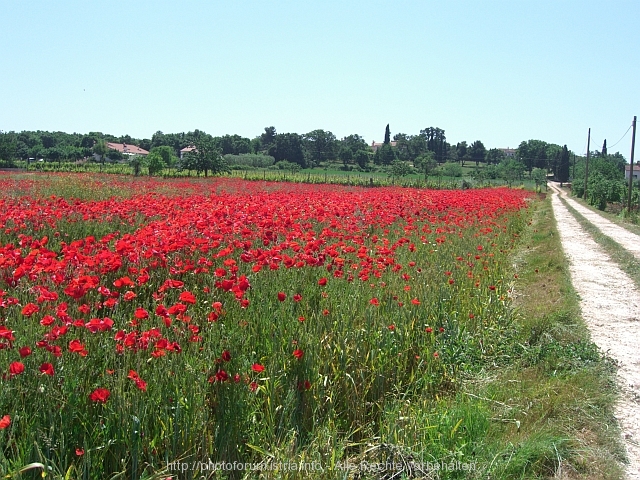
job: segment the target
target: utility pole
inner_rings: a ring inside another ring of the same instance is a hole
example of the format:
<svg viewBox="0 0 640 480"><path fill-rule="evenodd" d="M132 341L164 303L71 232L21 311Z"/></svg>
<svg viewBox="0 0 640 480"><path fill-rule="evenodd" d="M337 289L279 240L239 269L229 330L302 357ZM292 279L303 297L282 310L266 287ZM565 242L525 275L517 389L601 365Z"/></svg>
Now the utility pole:
<svg viewBox="0 0 640 480"><path fill-rule="evenodd" d="M632 126L632 139L631 152L630 163L629 180L628 195L627 210L627 214L631 214L631 202L632 194L633 174L634 152L635 143L636 125L636 116L634 116Z"/></svg>
<svg viewBox="0 0 640 480"><path fill-rule="evenodd" d="M590 150L590 127L588 130L588 138L587 151L586 162L585 173L584 194L584 199L587 200L587 190L588 174L588 170L590 153L589 148Z"/></svg>
<svg viewBox="0 0 640 480"><path fill-rule="evenodd" d="M572 179L572 183L575 182L575 170L576 160L575 153L573 153L573 166Z"/></svg>

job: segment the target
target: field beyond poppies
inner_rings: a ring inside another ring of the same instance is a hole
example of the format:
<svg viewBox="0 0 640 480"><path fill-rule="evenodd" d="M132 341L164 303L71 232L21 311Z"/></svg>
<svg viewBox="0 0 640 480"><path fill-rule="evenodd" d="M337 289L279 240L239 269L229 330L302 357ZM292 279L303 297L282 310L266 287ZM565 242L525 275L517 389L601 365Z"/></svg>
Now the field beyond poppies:
<svg viewBox="0 0 640 480"><path fill-rule="evenodd" d="M374 450L379 458L415 456L423 461L475 461L490 422L466 409L439 409L440 401L454 394L462 378L509 360L515 327L509 303L513 248L529 219L526 191L505 188L461 191L266 183L227 178L171 181L90 175L0 175L0 473L15 472L33 462L41 462L52 477L107 478L122 472L130 479L174 474L180 478L201 478L202 471L170 472L171 462L216 461L232 462L317 461L326 469L324 476L339 478L338 466ZM451 471L441 477L464 478L464 472ZM422 421L411 422L419 409Z"/></svg>

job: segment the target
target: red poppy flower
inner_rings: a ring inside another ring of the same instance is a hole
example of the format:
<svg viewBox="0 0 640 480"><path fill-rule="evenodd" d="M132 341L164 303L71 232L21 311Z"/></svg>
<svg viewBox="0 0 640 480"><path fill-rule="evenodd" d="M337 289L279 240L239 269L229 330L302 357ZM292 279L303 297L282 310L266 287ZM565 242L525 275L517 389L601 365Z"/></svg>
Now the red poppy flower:
<svg viewBox="0 0 640 480"><path fill-rule="evenodd" d="M77 448L75 451L75 452L77 456L81 456L85 453L83 449Z"/></svg>
<svg viewBox="0 0 640 480"><path fill-rule="evenodd" d="M188 291L185 291L180 294L179 299L182 302L190 304L195 304L196 302L196 298L192 293Z"/></svg>
<svg viewBox="0 0 640 480"><path fill-rule="evenodd" d="M30 347L26 346L22 347L18 350L21 357L24 358L30 355L31 355L32 351Z"/></svg>
<svg viewBox="0 0 640 480"><path fill-rule="evenodd" d="M375 306L379 306L379 300L375 297L370 300L370 304Z"/></svg>
<svg viewBox="0 0 640 480"><path fill-rule="evenodd" d="M86 304L83 304L78 307L78 311L83 314L87 314L90 312L91 308L90 306Z"/></svg>
<svg viewBox="0 0 640 480"><path fill-rule="evenodd" d="M49 376L53 376L54 374L54 369L52 364L50 363L44 363L39 367L39 371L44 374Z"/></svg>
<svg viewBox="0 0 640 480"><path fill-rule="evenodd" d="M286 298L286 294L283 292L278 292L277 297L280 302L283 302Z"/></svg>
<svg viewBox="0 0 640 480"><path fill-rule="evenodd" d="M411 300L411 303L414 305L420 305L421 302L416 298L415 298Z"/></svg>
<svg viewBox="0 0 640 480"><path fill-rule="evenodd" d="M3 429L5 429L9 427L11 423L11 419L9 415L4 415L0 420L0 430Z"/></svg>
<svg viewBox="0 0 640 480"><path fill-rule="evenodd" d="M126 291L123 297L124 301L130 301L136 298L137 296L134 292L130 291Z"/></svg>
<svg viewBox="0 0 640 480"><path fill-rule="evenodd" d="M303 358L304 354L303 350L299 349L297 349L293 351L293 356L299 360L300 360Z"/></svg>
<svg viewBox="0 0 640 480"><path fill-rule="evenodd" d="M298 385L298 390L301 391L306 391L310 389L311 388L311 384L309 380L304 380L306 381L299 382Z"/></svg>
<svg viewBox="0 0 640 480"><path fill-rule="evenodd" d="M296 302L300 302L302 298L302 296L300 294L296 293L295 295L294 293L293 300Z"/></svg>
<svg viewBox="0 0 640 480"><path fill-rule="evenodd" d="M9 367L9 371L12 377L23 373L25 369L24 364L20 362L12 362Z"/></svg>
<svg viewBox="0 0 640 480"><path fill-rule="evenodd" d="M425 329L426 333L431 333L433 332L433 328L432 327L428 327Z"/></svg>
<svg viewBox="0 0 640 480"><path fill-rule="evenodd" d="M224 350L221 356L221 357L223 361L227 362L231 361L231 355L229 351L228 350Z"/></svg>
<svg viewBox="0 0 640 480"><path fill-rule="evenodd" d="M106 403L108 399L110 396L110 392L108 389L104 388L96 388L89 396L91 401L98 403Z"/></svg>
<svg viewBox="0 0 640 480"><path fill-rule="evenodd" d="M32 303L28 303L28 304L24 306L21 312L22 314L23 315L28 317L39 311L39 307L36 305Z"/></svg>
<svg viewBox="0 0 640 480"><path fill-rule="evenodd" d="M254 363L251 368L254 372L259 373L263 372L265 369L266 368L262 365L257 363Z"/></svg>
<svg viewBox="0 0 640 480"><path fill-rule="evenodd" d="M77 353L81 356L86 356L88 353L84 346L79 340L76 339L69 342L69 351L73 353Z"/></svg>
<svg viewBox="0 0 640 480"><path fill-rule="evenodd" d="M140 319L140 320L149 318L149 313L144 308L140 307L138 307L135 312L134 314L135 318Z"/></svg>
<svg viewBox="0 0 640 480"><path fill-rule="evenodd" d="M327 278L325 277L322 278L318 280L318 285L321 286L325 286L327 283Z"/></svg>

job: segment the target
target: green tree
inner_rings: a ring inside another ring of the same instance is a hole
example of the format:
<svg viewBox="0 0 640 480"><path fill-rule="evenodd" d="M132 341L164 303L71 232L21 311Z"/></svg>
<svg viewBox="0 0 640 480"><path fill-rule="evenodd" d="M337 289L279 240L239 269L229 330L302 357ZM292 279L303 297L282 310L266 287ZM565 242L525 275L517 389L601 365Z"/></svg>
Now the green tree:
<svg viewBox="0 0 640 480"><path fill-rule="evenodd" d="M475 161L476 167L479 166L479 162L484 160L486 155L486 148L480 140L474 141L469 150L469 154L472 160Z"/></svg>
<svg viewBox="0 0 640 480"><path fill-rule="evenodd" d="M384 142L383 142L385 145L390 144L390 138L391 138L389 125L388 123L385 129Z"/></svg>
<svg viewBox="0 0 640 480"><path fill-rule="evenodd" d="M435 127L429 127L420 131L420 135L424 137L427 145L427 150L434 152L436 161L440 164L446 161L447 156L448 144L446 143L445 130Z"/></svg>
<svg viewBox="0 0 640 480"><path fill-rule="evenodd" d="M569 180L570 168L569 152L566 144L562 148L560 158L559 166L557 174L558 179L561 183L561 185Z"/></svg>
<svg viewBox="0 0 640 480"><path fill-rule="evenodd" d="M300 165L301 168L306 168L306 161L303 146L303 139L301 135L294 133L286 133L282 134L276 134L273 152L273 156L277 162L284 160Z"/></svg>
<svg viewBox="0 0 640 480"><path fill-rule="evenodd" d="M170 146L158 146L151 149L150 153L157 153L162 159L164 166L172 168L177 164L178 159L175 153L175 150Z"/></svg>
<svg viewBox="0 0 640 480"><path fill-rule="evenodd" d="M261 135L260 140L261 148L261 152L254 152L257 153L263 153L267 155L275 156L276 142L276 136L277 136L275 127L271 126L269 127L265 127L265 132Z"/></svg>
<svg viewBox="0 0 640 480"><path fill-rule="evenodd" d="M463 141L456 144L457 161L458 160L459 161L461 166L464 166L464 162L469 159L469 155L467 143L466 141Z"/></svg>
<svg viewBox="0 0 640 480"><path fill-rule="evenodd" d="M141 169L142 164L142 160L141 156L137 155L134 155L131 159L129 163L133 170L134 176L139 176Z"/></svg>
<svg viewBox="0 0 640 480"><path fill-rule="evenodd" d="M16 156L18 142L17 137L13 132L0 132L0 161L4 161L7 164L11 164Z"/></svg>
<svg viewBox="0 0 640 480"><path fill-rule="evenodd" d="M510 185L517 180L521 180L524 172L526 168L524 164L520 161L516 159L507 157L505 160L498 165L498 175L503 179Z"/></svg>
<svg viewBox="0 0 640 480"><path fill-rule="evenodd" d="M553 174L555 179L558 175L558 170L559 172L562 150L562 146L555 144L547 144L545 151L547 162L546 167L537 167L540 168L544 168L548 171L549 169Z"/></svg>
<svg viewBox="0 0 640 480"><path fill-rule="evenodd" d="M390 168L390 176L393 178L400 178L413 173L413 169L411 167L407 162L400 160L396 160L391 163Z"/></svg>
<svg viewBox="0 0 640 480"><path fill-rule="evenodd" d="M419 170L424 173L425 181L426 181L429 175L434 171L437 166L437 163L435 159L435 155L432 151L427 151L415 159L414 166Z"/></svg>
<svg viewBox="0 0 640 480"><path fill-rule="evenodd" d="M376 150L374 162L380 165L391 165L397 158L394 150L390 143L385 143Z"/></svg>
<svg viewBox="0 0 640 480"><path fill-rule="evenodd" d="M56 147L45 148L44 155L46 160L52 162L59 161L62 157L60 149Z"/></svg>
<svg viewBox="0 0 640 480"><path fill-rule="evenodd" d="M97 140L93 147L93 152L98 158L101 164L101 166L100 170L102 171L102 168L104 164L105 157L107 152L107 148L105 143L104 140L100 139L98 140Z"/></svg>
<svg viewBox="0 0 640 480"><path fill-rule="evenodd" d="M338 142L339 146L339 156L345 166L351 163L355 163L362 169L366 168L370 158L371 150L363 138L357 134L352 134L344 138Z"/></svg>
<svg viewBox="0 0 640 480"><path fill-rule="evenodd" d="M530 140L521 142L516 152L516 159L523 163L527 171L531 174L533 168L539 168L548 169L547 156L547 149L548 145L546 142L539 140Z"/></svg>
<svg viewBox="0 0 640 480"><path fill-rule="evenodd" d="M531 177L536 184L536 188L538 191L543 184L546 188L547 182L547 173L546 169L538 168L533 168Z"/></svg>
<svg viewBox="0 0 640 480"><path fill-rule="evenodd" d="M145 159L145 163L147 167L149 172L149 176L153 176L161 172L165 165L164 159L160 153L156 150L151 152L147 155ZM163 148L161 147L155 147L158 148Z"/></svg>
<svg viewBox="0 0 640 480"><path fill-rule="evenodd" d="M193 143L194 150L186 154L187 160L187 164L195 170L198 175L203 171L206 178L210 172L215 175L230 171L223 159L220 151L216 146L211 135L200 135Z"/></svg>
<svg viewBox="0 0 640 480"><path fill-rule="evenodd" d="M462 177L463 172L462 171L462 166L456 163L451 162L447 162L440 167L444 175L450 177Z"/></svg>
<svg viewBox="0 0 640 480"><path fill-rule="evenodd" d="M319 129L306 133L303 137L303 143L306 162L310 167L317 166L325 162L335 160L337 157L339 145L335 136L332 132Z"/></svg>
<svg viewBox="0 0 640 480"><path fill-rule="evenodd" d="M428 151L427 136L422 134L409 136L403 133L398 133L394 137L396 153L399 159L404 161L415 162L418 157Z"/></svg>
<svg viewBox="0 0 640 480"><path fill-rule="evenodd" d="M487 165L497 165L506 158L505 153L500 149L494 148L489 150L488 150L485 157L485 161Z"/></svg>
<svg viewBox="0 0 640 480"><path fill-rule="evenodd" d="M120 161L124 159L124 154L117 150L113 149L108 149L106 156L111 162L115 162Z"/></svg>

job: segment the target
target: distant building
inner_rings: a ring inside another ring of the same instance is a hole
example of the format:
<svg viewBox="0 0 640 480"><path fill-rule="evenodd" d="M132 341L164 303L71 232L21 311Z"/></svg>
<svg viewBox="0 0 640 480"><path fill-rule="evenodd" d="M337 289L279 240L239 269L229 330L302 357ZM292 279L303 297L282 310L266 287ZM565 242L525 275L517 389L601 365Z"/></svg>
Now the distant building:
<svg viewBox="0 0 640 480"><path fill-rule="evenodd" d="M182 148L180 151L180 159L183 159L184 155L185 155L190 152L195 151L195 147L191 146L187 146L189 147Z"/></svg>
<svg viewBox="0 0 640 480"><path fill-rule="evenodd" d="M106 148L118 151L125 155L131 156L132 155L138 155L145 156L149 154L149 152L139 147L138 146L118 143L106 142Z"/></svg>
<svg viewBox="0 0 640 480"><path fill-rule="evenodd" d="M378 142L372 141L371 147L374 153L376 152L378 148L383 147L381 146L385 143L382 142ZM397 142L395 141L390 141L391 146L394 147L396 146Z"/></svg>
<svg viewBox="0 0 640 480"><path fill-rule="evenodd" d="M507 148L499 148L505 155L507 158L511 158L515 157L517 149Z"/></svg>
<svg viewBox="0 0 640 480"><path fill-rule="evenodd" d="M633 179L637 179L640 178L640 165L633 164ZM625 179L629 180L630 172L630 165L625 165Z"/></svg>

